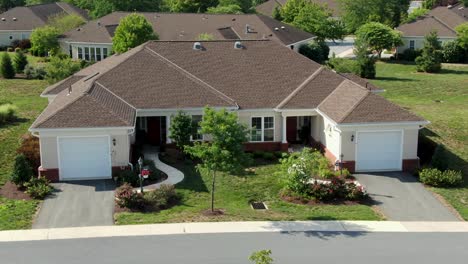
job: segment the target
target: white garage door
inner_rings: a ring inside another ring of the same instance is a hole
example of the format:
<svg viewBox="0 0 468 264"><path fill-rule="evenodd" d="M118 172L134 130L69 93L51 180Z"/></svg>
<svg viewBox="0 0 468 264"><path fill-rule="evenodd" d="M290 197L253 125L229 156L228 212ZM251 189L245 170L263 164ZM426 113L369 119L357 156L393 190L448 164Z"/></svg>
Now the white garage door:
<svg viewBox="0 0 468 264"><path fill-rule="evenodd" d="M402 131L386 131L384 132L358 132L357 134L356 171L381 171L402 170L402 146L401 142L402 138Z"/></svg>
<svg viewBox="0 0 468 264"><path fill-rule="evenodd" d="M96 137L59 137L58 141L60 169L60 176L61 180L73 180L96 179L102 179L111 178L111 164L109 138L108 136L98 136Z"/></svg>

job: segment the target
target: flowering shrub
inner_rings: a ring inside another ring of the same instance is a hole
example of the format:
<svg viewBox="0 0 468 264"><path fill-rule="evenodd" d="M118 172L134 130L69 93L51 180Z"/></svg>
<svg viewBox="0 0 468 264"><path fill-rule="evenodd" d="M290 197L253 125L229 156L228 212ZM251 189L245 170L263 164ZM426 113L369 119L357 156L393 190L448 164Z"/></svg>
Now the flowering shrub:
<svg viewBox="0 0 468 264"><path fill-rule="evenodd" d="M115 194L116 201L118 206L122 208L128 208L133 209L140 208L144 207L144 201L142 195L135 192L134 192L133 188L130 184L126 183L116 189Z"/></svg>
<svg viewBox="0 0 468 264"><path fill-rule="evenodd" d="M26 193L30 195L33 199L43 199L52 192L53 188L50 185L48 180L44 177L39 177L37 178L33 177L26 183L23 185L27 188Z"/></svg>
<svg viewBox="0 0 468 264"><path fill-rule="evenodd" d="M308 195L320 201L328 201L337 199L346 200L358 201L367 198L367 193L363 187L353 182L345 182L342 178L334 177L331 181L327 182L323 181L314 181L311 185L309 190Z"/></svg>

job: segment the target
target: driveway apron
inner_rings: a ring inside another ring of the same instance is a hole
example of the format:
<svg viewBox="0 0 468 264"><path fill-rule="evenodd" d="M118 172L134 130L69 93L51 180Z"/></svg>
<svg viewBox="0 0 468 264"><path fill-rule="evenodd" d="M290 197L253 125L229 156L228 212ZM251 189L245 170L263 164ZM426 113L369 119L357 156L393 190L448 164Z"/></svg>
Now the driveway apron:
<svg viewBox="0 0 468 264"><path fill-rule="evenodd" d="M384 173L379 173L359 174L355 175L359 182L363 184L374 201L381 209L386 216L388 220L399 221L459 221L459 219L413 176L409 174L401 172L388 172Z"/></svg>
<svg viewBox="0 0 468 264"><path fill-rule="evenodd" d="M37 218L33 224L33 228L51 228L68 227L91 226L98 226L113 225L114 193L115 186L112 180L94 180L90 181L78 181L57 183L53 185L56 190L53 194L44 201Z"/></svg>

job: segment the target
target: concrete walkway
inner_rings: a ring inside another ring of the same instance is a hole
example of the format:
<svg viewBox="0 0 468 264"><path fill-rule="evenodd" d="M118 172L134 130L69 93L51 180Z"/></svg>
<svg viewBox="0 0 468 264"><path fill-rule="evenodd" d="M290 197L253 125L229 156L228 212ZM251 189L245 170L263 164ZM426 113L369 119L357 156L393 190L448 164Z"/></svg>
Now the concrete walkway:
<svg viewBox="0 0 468 264"><path fill-rule="evenodd" d="M163 184L167 184L174 185L180 182L184 179L184 174L180 171L175 168L168 165L160 161L158 149L154 147L145 146L143 152L145 159L152 160L154 161L156 168L165 173L168 177L167 179L159 183L154 184L146 186L144 186L144 190L153 190L159 188ZM138 189L140 188L135 188Z"/></svg>
<svg viewBox="0 0 468 264"><path fill-rule="evenodd" d="M209 223L205 222L193 223L158 224L142 225L85 227L24 230L0 231L0 242L68 239L89 238L164 235L204 234L229 233L256 233L279 232L283 233L292 232L407 232L468 232L468 222L403 222L381 221L280 221L276 222L270 221L260 221L258 222L215 222Z"/></svg>

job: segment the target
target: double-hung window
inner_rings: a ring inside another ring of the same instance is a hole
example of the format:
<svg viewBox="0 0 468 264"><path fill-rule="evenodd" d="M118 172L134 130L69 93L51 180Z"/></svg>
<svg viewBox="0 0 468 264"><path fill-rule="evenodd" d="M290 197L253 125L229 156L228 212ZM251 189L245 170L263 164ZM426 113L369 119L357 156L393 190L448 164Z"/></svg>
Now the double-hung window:
<svg viewBox="0 0 468 264"><path fill-rule="evenodd" d="M251 122L251 141L254 142L270 142L274 141L274 117L252 117Z"/></svg>
<svg viewBox="0 0 468 264"><path fill-rule="evenodd" d="M203 134L200 133L200 128L201 130L200 123L202 120L202 115L192 115L192 131L191 140L194 141L199 141L203 140Z"/></svg>
<svg viewBox="0 0 468 264"><path fill-rule="evenodd" d="M84 49L85 53L84 51L84 57L86 61L89 61L90 59L89 51L89 47L85 47Z"/></svg>
<svg viewBox="0 0 468 264"><path fill-rule="evenodd" d="M410 40L409 44L409 48L412 50L416 49L415 48L415 41L414 40Z"/></svg>
<svg viewBox="0 0 468 264"><path fill-rule="evenodd" d="M76 48L78 49L78 59L81 59L82 61L83 57L83 48L81 47Z"/></svg>

